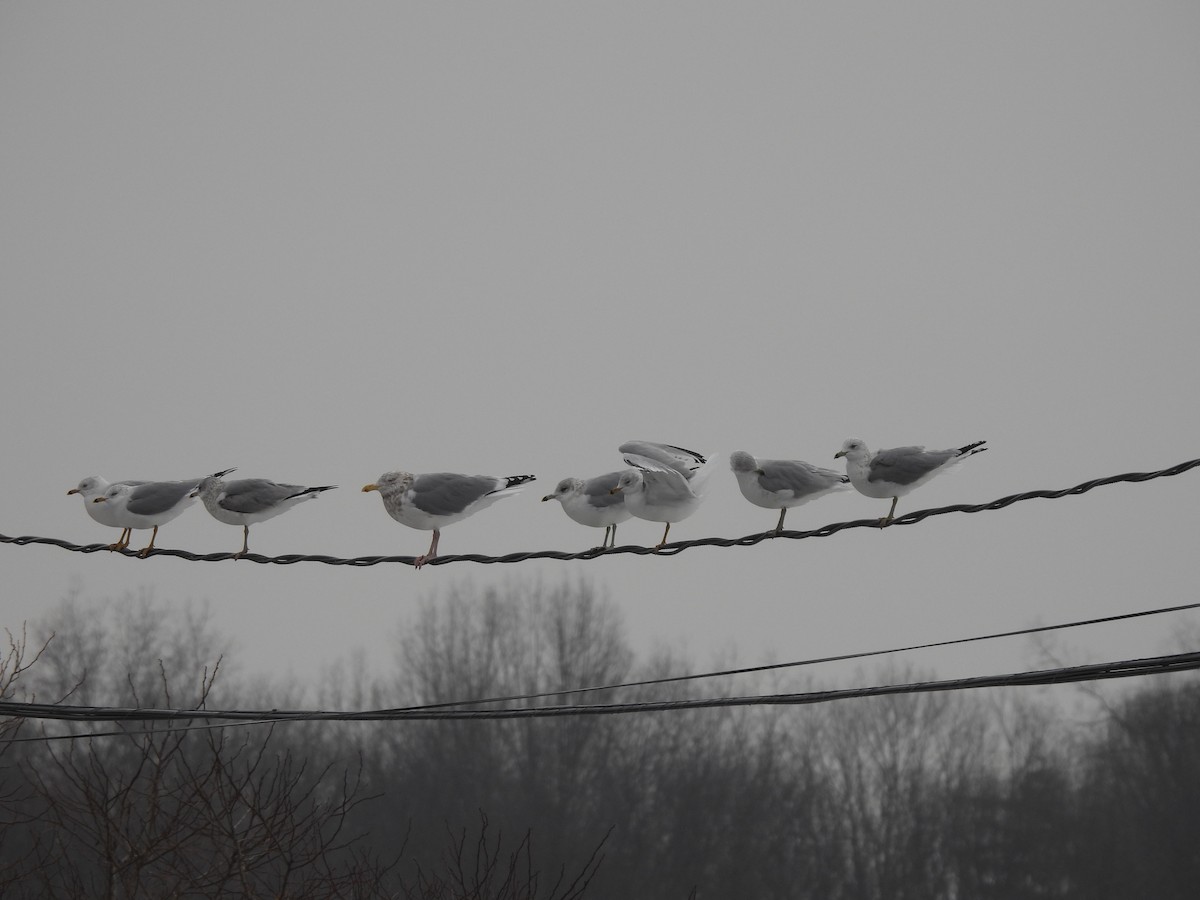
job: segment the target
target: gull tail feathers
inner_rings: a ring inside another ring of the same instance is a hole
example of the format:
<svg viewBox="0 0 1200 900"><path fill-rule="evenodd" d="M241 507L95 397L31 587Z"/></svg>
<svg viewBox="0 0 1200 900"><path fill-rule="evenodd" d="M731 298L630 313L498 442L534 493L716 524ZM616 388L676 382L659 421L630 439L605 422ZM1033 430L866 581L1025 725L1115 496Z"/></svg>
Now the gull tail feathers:
<svg viewBox="0 0 1200 900"><path fill-rule="evenodd" d="M694 494L699 497L703 497L708 491L711 475L716 470L719 454L714 453L707 456L703 465L693 471L688 479L688 484Z"/></svg>

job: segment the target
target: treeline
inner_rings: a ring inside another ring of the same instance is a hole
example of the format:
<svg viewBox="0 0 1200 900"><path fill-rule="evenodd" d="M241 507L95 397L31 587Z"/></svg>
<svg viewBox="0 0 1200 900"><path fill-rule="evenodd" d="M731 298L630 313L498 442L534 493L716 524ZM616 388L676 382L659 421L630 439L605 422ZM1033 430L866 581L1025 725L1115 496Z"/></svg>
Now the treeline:
<svg viewBox="0 0 1200 900"><path fill-rule="evenodd" d="M728 709L561 719L404 723L300 723L178 730L178 725L92 725L7 721L0 723L0 897L306 897L544 900L572 898L812 898L845 900L1194 897L1200 876L1200 683L1176 676L1115 692L1086 725L1069 724L1058 709L1018 689L889 697L804 708ZM326 673L316 694L240 682L224 639L213 632L203 611L183 613L145 597L103 606L71 599L25 635L11 635L0 666L0 691L5 699L185 708L397 707L662 677L687 672L687 661L665 649L637 661L616 608L584 583L439 597L398 632L395 670L386 677L348 667ZM621 691L619 700L692 696L714 691L706 682ZM744 677L721 693L776 691L781 685ZM618 699L601 693L548 696L548 704ZM121 734L80 740L44 740L96 730Z"/></svg>

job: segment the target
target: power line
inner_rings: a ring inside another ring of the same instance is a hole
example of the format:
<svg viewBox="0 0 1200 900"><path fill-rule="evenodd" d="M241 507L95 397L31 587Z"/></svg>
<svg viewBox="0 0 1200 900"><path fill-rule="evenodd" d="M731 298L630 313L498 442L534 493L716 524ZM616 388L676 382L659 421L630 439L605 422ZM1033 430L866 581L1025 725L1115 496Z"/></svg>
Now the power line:
<svg viewBox="0 0 1200 900"><path fill-rule="evenodd" d="M585 693L655 685L755 673L786 668L801 667L983 641L1114 622L1200 608L1200 602L1179 605L1007 631L878 650L854 652L794 661L644 680L522 694L433 703L396 708L394 712L412 713L505 702L524 702L552 697L566 697ZM304 714L294 717L277 717L258 720L242 720L232 724L222 722L148 731L131 731L127 730L9 739L15 743L45 740L68 740L91 737L173 733L177 731L200 730L248 725L273 724L277 722L303 720ZM101 710L105 707L84 707L88 709ZM51 704L48 708L61 709L58 705Z"/></svg>
<svg viewBox="0 0 1200 900"><path fill-rule="evenodd" d="M644 680L534 693L445 702L405 707L409 710L437 709L505 702L523 701L637 687L641 687L755 673L853 660L1004 638L1021 636L1184 611L1200 608L1200 602L1061 623L918 644L880 650L863 651L778 663Z"/></svg>
<svg viewBox="0 0 1200 900"><path fill-rule="evenodd" d="M388 709L361 711L297 710L248 710L168 709L67 706L6 701L0 702L0 716L44 720L106 722L142 721L165 722L200 720L247 724L296 721L350 721L359 722L406 721L487 720L572 717L678 711L749 706L801 706L855 699L1002 687L1041 686L1183 672L1200 668L1200 650L1170 655L997 675L795 693L604 704L544 706L486 710Z"/></svg>
<svg viewBox="0 0 1200 900"><path fill-rule="evenodd" d="M439 556L426 565L446 565L458 562L473 562L483 564L516 563L532 559L587 560L619 554L672 556L692 547L709 546L723 547L752 546L767 540L782 539L797 540L816 537L827 537L848 529L878 527L879 519L873 518L836 523L812 530L757 533L738 538L705 538L671 543L662 548L627 545L605 549L595 548L576 553L553 551L520 552L497 556L470 554ZM960 504L915 511L898 517L887 527L916 524L930 517L955 513L973 513L1003 509L1015 503L1033 499L1056 499L1085 493L1099 487L1119 483L1139 483L1158 478L1179 475L1200 465L1200 459L1194 459L1158 471L1123 474L1094 479L1066 489L1029 491L1011 495L983 504ZM370 556L349 558L294 554L271 557L250 553L240 558L262 564L289 565L302 562L315 562L338 566L366 567L386 563L413 564L415 556ZM18 545L41 544L52 545L74 552L93 553L110 549L106 543L80 545L54 538L27 536L14 537L0 534L0 542ZM232 552L199 554L183 550L154 548L148 555L172 556L191 561L214 562L238 558ZM119 552L127 556L139 556L138 551L126 549Z"/></svg>

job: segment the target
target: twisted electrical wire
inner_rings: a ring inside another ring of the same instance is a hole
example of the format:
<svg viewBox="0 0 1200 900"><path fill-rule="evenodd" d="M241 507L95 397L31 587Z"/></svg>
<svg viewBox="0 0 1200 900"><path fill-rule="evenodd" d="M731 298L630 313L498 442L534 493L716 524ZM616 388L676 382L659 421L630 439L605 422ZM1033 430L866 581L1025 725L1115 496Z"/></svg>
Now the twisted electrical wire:
<svg viewBox="0 0 1200 900"><path fill-rule="evenodd" d="M605 549L595 548L579 552L543 551L520 552L497 556L470 554L438 556L426 565L446 565L459 562L471 562L483 564L518 563L533 559L587 560L619 554L672 556L692 547L709 546L723 547L752 546L767 540L779 539L798 540L816 537L827 537L849 529L879 527L879 518L870 518L836 523L812 530L756 533L738 538L704 538L670 543L661 548L627 545ZM1003 509L1016 503L1033 499L1053 499L1082 494L1099 487L1120 483L1139 483L1158 478L1175 476L1200 466L1200 459L1193 459L1161 470L1117 475L1093 479L1066 489L1026 491L981 504L959 504L916 511L896 517L888 527L917 524L930 517L955 513L974 513ZM291 554L271 557L250 553L240 558L262 564L289 565L302 562L314 562L332 565L363 567L386 563L413 564L414 556L370 556L343 558L321 555ZM11 536L0 534L0 543L22 545L45 544L76 552L91 553L109 550L109 543L79 545L59 539L33 536ZM214 562L239 558L229 552L202 554L167 548L154 548L148 556L172 556L191 561ZM118 552L137 558L138 551L127 549Z"/></svg>

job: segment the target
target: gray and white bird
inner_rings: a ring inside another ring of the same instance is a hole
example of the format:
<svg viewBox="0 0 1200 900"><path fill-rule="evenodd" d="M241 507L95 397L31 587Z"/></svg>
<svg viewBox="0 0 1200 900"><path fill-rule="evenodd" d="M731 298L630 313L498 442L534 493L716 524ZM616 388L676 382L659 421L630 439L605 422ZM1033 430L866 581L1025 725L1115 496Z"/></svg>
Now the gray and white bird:
<svg viewBox="0 0 1200 900"><path fill-rule="evenodd" d="M872 453L864 442L858 439L847 439L834 458L846 457L847 474L853 486L866 497L893 500L889 512L879 523L880 527L890 524L893 520L898 499L925 483L938 474L977 453L987 450L986 441L978 441L956 449L928 451L922 446L909 446L880 450Z"/></svg>
<svg viewBox="0 0 1200 900"><path fill-rule="evenodd" d="M249 525L268 520L287 511L299 503L316 498L322 492L333 489L337 486L306 487L299 485L277 483L270 480L257 478L226 481L215 475L204 478L190 496L199 497L210 514L221 523L243 526L244 535L243 548L232 556L238 559L248 553L248 537Z"/></svg>
<svg viewBox="0 0 1200 900"><path fill-rule="evenodd" d="M122 529L117 541L108 547L109 551L122 550L128 545L131 535L131 529L123 526L116 520L113 507L107 503L97 504L91 501L100 496L113 484L101 476L93 475L82 479L75 488L68 490L67 495L79 494L83 499L85 510L91 519L102 525ZM116 483L134 486L145 483L141 481L124 481Z"/></svg>
<svg viewBox="0 0 1200 900"><path fill-rule="evenodd" d="M851 489L849 476L799 460L757 459L747 451L737 450L730 455L730 467L735 476L742 494L751 503L764 508L780 510L779 520L774 530L777 535L782 532L786 514L789 508L796 507L828 494Z"/></svg>
<svg viewBox="0 0 1200 900"><path fill-rule="evenodd" d="M434 531L428 553L415 558L413 564L417 569L436 558L441 528L470 516L497 501L521 492L520 486L535 480L534 475L520 475L503 477L449 473L416 474L397 471L382 474L377 481L361 488L363 492L376 491L380 493L385 509L393 519L412 528Z"/></svg>
<svg viewBox="0 0 1200 900"><path fill-rule="evenodd" d="M180 481L131 483L127 482L112 484L101 494L90 502L107 504L113 520L118 527L133 529L153 529L149 544L139 552L138 556L144 558L153 550L158 529L178 516L195 501L193 494L202 479ZM214 474L220 477L235 469L228 469Z"/></svg>
<svg viewBox="0 0 1200 900"><path fill-rule="evenodd" d="M666 543L671 524L687 518L697 510L704 498L716 458L673 445L642 441L632 441L621 445L619 449L626 464L633 467L622 472L612 492L624 494L626 507L633 516L665 524L664 534L656 549L661 549Z"/></svg>
<svg viewBox="0 0 1200 900"><path fill-rule="evenodd" d="M611 491L617 486L622 472L616 471L585 480L577 478L566 478L560 481L552 493L543 497L541 501L558 500L569 517L582 525L605 528L604 542L598 549L606 549L614 545L617 525L630 518L631 514L626 507L624 494Z"/></svg>

